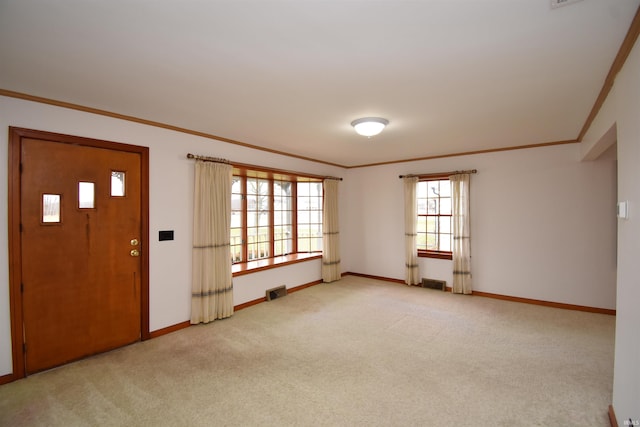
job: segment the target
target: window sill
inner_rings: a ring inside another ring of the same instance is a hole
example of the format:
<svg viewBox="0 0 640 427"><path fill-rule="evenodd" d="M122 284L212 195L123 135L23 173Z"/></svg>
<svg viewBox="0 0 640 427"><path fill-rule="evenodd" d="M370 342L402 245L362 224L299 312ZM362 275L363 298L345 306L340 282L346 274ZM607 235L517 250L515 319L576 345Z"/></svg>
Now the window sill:
<svg viewBox="0 0 640 427"><path fill-rule="evenodd" d="M450 252L427 251L426 251L418 251L418 257L432 258L437 259L441 259L452 260L452 253Z"/></svg>
<svg viewBox="0 0 640 427"><path fill-rule="evenodd" d="M300 253L272 258L258 260L245 263L232 264L232 275L235 277L260 271L284 266L314 259L318 259L322 257L322 253Z"/></svg>

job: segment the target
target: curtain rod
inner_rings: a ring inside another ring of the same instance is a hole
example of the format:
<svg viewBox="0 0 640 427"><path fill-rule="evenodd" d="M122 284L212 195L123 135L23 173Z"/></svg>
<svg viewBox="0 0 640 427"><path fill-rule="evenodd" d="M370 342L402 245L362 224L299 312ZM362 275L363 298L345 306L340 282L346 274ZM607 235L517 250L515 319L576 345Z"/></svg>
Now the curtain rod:
<svg viewBox="0 0 640 427"><path fill-rule="evenodd" d="M221 158L211 157L206 156L196 155L189 153L187 155L188 160L189 159L202 160L202 161L215 162L219 163L230 164L229 160Z"/></svg>
<svg viewBox="0 0 640 427"><path fill-rule="evenodd" d="M476 174L477 170L475 169L471 169L473 170L463 170L447 172L436 173L426 174L413 174L399 175L399 178L410 177L415 177L424 178L444 176L459 174Z"/></svg>
<svg viewBox="0 0 640 427"><path fill-rule="evenodd" d="M189 153L185 156L189 159L191 159L229 164L235 167L248 169L252 169L264 171L268 171L283 174L289 174L303 177L307 177L319 179L330 179L342 181L344 178L329 176L321 176L309 174L290 171L281 170L259 166L239 163L234 163L226 159L221 158L196 155Z"/></svg>

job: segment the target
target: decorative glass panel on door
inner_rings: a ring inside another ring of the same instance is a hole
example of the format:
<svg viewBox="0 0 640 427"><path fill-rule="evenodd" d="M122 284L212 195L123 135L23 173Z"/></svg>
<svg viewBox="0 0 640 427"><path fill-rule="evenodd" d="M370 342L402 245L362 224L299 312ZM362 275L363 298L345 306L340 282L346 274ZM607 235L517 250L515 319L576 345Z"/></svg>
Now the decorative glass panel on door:
<svg viewBox="0 0 640 427"><path fill-rule="evenodd" d="M111 197L125 197L125 177L126 173L122 171L111 171Z"/></svg>
<svg viewBox="0 0 640 427"><path fill-rule="evenodd" d="M81 209L91 209L95 208L95 184L92 182L78 182L78 207Z"/></svg>
<svg viewBox="0 0 640 427"><path fill-rule="evenodd" d="M43 208L42 213L42 223L61 223L61 195L57 194L43 194L43 198L42 205Z"/></svg>

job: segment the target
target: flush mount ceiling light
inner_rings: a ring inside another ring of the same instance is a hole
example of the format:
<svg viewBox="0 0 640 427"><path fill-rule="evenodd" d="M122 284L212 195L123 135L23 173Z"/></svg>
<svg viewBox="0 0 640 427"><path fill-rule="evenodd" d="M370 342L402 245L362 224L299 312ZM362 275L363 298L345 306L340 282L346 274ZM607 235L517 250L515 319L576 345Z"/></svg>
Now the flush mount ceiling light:
<svg viewBox="0 0 640 427"><path fill-rule="evenodd" d="M367 118L362 118L352 121L351 124L354 128L357 133L361 135L369 137L377 135L382 131L389 122L387 119L374 117L365 117Z"/></svg>

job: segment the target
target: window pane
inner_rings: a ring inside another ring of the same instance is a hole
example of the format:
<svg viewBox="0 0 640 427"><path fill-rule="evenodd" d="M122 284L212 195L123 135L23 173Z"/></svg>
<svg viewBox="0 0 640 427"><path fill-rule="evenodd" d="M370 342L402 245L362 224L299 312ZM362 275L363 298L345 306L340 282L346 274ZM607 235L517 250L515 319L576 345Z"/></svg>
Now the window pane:
<svg viewBox="0 0 640 427"><path fill-rule="evenodd" d="M250 195L254 195L258 193L258 188L257 179L253 178L247 178L247 194Z"/></svg>
<svg viewBox="0 0 640 427"><path fill-rule="evenodd" d="M428 216L427 218L427 222L426 231L432 233L437 233L438 229L438 224L437 220L438 218L434 216Z"/></svg>
<svg viewBox="0 0 640 427"><path fill-rule="evenodd" d="M439 250L444 251L451 251L451 243L452 235L450 234L441 234L440 237L440 245Z"/></svg>
<svg viewBox="0 0 640 427"><path fill-rule="evenodd" d="M426 231L427 217L423 216L419 216L417 220L417 229L420 233L420 231L424 232Z"/></svg>
<svg viewBox="0 0 640 427"><path fill-rule="evenodd" d="M315 223L317 224L322 223L322 211L310 211L310 223Z"/></svg>
<svg viewBox="0 0 640 427"><path fill-rule="evenodd" d="M235 263L242 262L242 249L241 245L232 245L231 248L231 255L232 263Z"/></svg>
<svg viewBox="0 0 640 427"><path fill-rule="evenodd" d="M240 177L234 176L232 179L232 193L241 193L242 191L242 180Z"/></svg>
<svg viewBox="0 0 640 427"><path fill-rule="evenodd" d="M232 193L231 198L231 209L235 211L238 211L242 209L242 198L241 194L238 194Z"/></svg>
<svg viewBox="0 0 640 427"><path fill-rule="evenodd" d="M258 225L258 213L254 211L252 212L247 212L247 227L254 227Z"/></svg>
<svg viewBox="0 0 640 427"><path fill-rule="evenodd" d="M440 183L440 197L451 197L451 187L450 182L447 178L447 180L441 180Z"/></svg>
<svg viewBox="0 0 640 427"><path fill-rule="evenodd" d="M422 233L418 232L417 235L416 239L417 247L418 250L426 250L427 244L427 240L426 233Z"/></svg>
<svg viewBox="0 0 640 427"><path fill-rule="evenodd" d="M268 211L270 206L269 199L269 197L265 195L259 195L258 197L258 201L257 206L258 204L258 210L263 211Z"/></svg>
<svg viewBox="0 0 640 427"><path fill-rule="evenodd" d="M439 219L439 229L440 233L451 233L451 217L443 216L442 215Z"/></svg>
<svg viewBox="0 0 640 427"><path fill-rule="evenodd" d="M438 214L438 199L427 199L427 213L430 214Z"/></svg>
<svg viewBox="0 0 640 427"><path fill-rule="evenodd" d="M247 195L247 210L252 211L253 211L257 210L258 206L258 197L255 195Z"/></svg>
<svg viewBox="0 0 640 427"><path fill-rule="evenodd" d="M310 251L313 252L323 251L322 250L322 239L320 238L313 238L315 239L311 239L311 247Z"/></svg>
<svg viewBox="0 0 640 427"><path fill-rule="evenodd" d="M125 172L117 171L111 171L111 196L116 197L121 197L125 196Z"/></svg>
<svg viewBox="0 0 640 427"><path fill-rule="evenodd" d="M428 233L427 236L427 250L438 250L438 238L437 234L432 233Z"/></svg>
<svg viewBox="0 0 640 427"><path fill-rule="evenodd" d="M313 237L321 237L322 235L322 228L321 224L316 224L314 225L310 225L309 229L310 231L310 235Z"/></svg>
<svg viewBox="0 0 640 427"><path fill-rule="evenodd" d="M299 208L298 213L298 224L301 226L310 222L310 212L308 211L301 211Z"/></svg>
<svg viewBox="0 0 640 427"><path fill-rule="evenodd" d="M61 222L61 195L57 194L43 194L43 208L42 223L57 223Z"/></svg>
<svg viewBox="0 0 640 427"><path fill-rule="evenodd" d="M292 211L288 210L290 211L286 211L282 212L282 223L285 224L292 224Z"/></svg>
<svg viewBox="0 0 640 427"><path fill-rule="evenodd" d="M266 180L258 180L258 194L261 195L268 195L269 193L269 182Z"/></svg>
<svg viewBox="0 0 640 427"><path fill-rule="evenodd" d="M266 258L271 256L270 253L270 246L269 242L264 241L259 243L258 248L259 246L259 258Z"/></svg>
<svg viewBox="0 0 640 427"><path fill-rule="evenodd" d="M95 208L94 183L92 182L79 182L78 189L78 207L81 209L91 209Z"/></svg>
<svg viewBox="0 0 640 427"><path fill-rule="evenodd" d="M269 212L267 211L263 211L259 213L259 224L257 225L264 226L268 226L269 224Z"/></svg>
<svg viewBox="0 0 640 427"><path fill-rule="evenodd" d="M439 182L441 181L428 181L428 197L439 197L440 193L439 186Z"/></svg>
<svg viewBox="0 0 640 427"><path fill-rule="evenodd" d="M309 208L311 209L322 210L322 197L312 197L310 200Z"/></svg>
<svg viewBox="0 0 640 427"><path fill-rule="evenodd" d="M242 226L242 217L241 212L233 211L231 213L231 228L237 228Z"/></svg>
<svg viewBox="0 0 640 427"><path fill-rule="evenodd" d="M274 196L274 210L278 211L279 210L289 210L292 208L291 203L291 197L279 196Z"/></svg>
<svg viewBox="0 0 640 427"><path fill-rule="evenodd" d="M258 230L258 240L261 241L269 241L269 227L259 227Z"/></svg>
<svg viewBox="0 0 640 427"><path fill-rule="evenodd" d="M283 254L283 241L279 240L276 240L274 243L274 256L279 256Z"/></svg>
<svg viewBox="0 0 640 427"><path fill-rule="evenodd" d="M443 215L449 215L452 213L451 208L451 198L441 198L440 201L440 214Z"/></svg>
<svg viewBox="0 0 640 427"><path fill-rule="evenodd" d="M236 245L241 244L242 234L242 230L238 228L232 228L230 231L230 241L231 245Z"/></svg>
<svg viewBox="0 0 640 427"><path fill-rule="evenodd" d="M250 261L258 258L258 254L257 245L256 243L248 243L247 248L247 260Z"/></svg>
<svg viewBox="0 0 640 427"><path fill-rule="evenodd" d="M320 182L311 182L310 184L309 182L310 188L310 195L313 196L317 196L318 198L322 198L322 183Z"/></svg>
<svg viewBox="0 0 640 427"><path fill-rule="evenodd" d="M419 181L417 185L416 194L418 198L424 198L428 197L428 186L426 181Z"/></svg>
<svg viewBox="0 0 640 427"><path fill-rule="evenodd" d="M423 215L427 214L427 200L425 199L418 198L417 201L417 211L418 215Z"/></svg>
<svg viewBox="0 0 640 427"><path fill-rule="evenodd" d="M291 188L292 190L291 182L285 181L274 181L274 195L283 196L287 196L285 195L291 196Z"/></svg>

